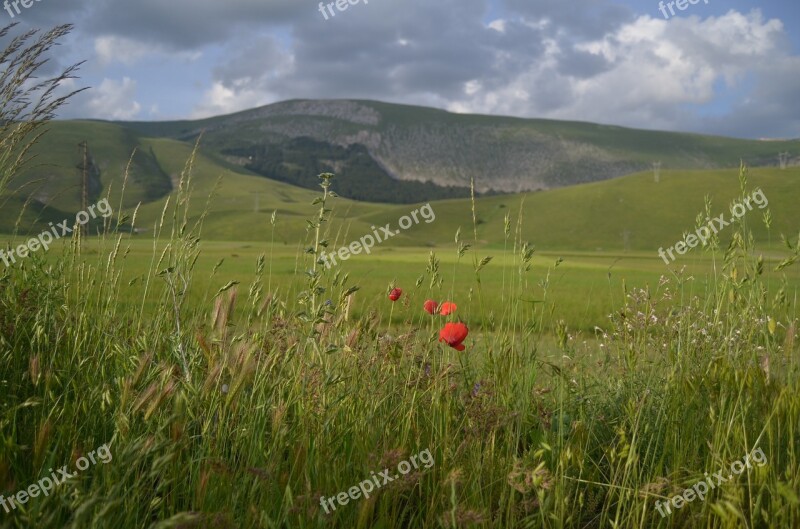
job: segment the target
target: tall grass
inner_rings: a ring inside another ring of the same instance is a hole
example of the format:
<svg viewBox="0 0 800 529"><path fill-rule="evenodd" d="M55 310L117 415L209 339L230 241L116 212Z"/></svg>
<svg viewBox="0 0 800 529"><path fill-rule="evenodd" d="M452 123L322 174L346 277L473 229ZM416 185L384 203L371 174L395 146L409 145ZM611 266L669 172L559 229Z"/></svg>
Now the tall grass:
<svg viewBox="0 0 800 529"><path fill-rule="evenodd" d="M46 124L54 118L58 110L83 89L64 92L59 92L66 82L75 78L75 74L82 63L71 65L56 75L40 77L43 68L49 60L48 55L52 48L71 31L72 26L68 24L58 26L44 33L32 29L16 36L12 33L17 24L13 23L0 28L0 43L7 43L0 53L0 199L0 207L6 206L9 196L7 192L13 183L13 179L23 166L33 161L30 151L46 131Z"/></svg>
<svg viewBox="0 0 800 529"><path fill-rule="evenodd" d="M394 306L384 292L359 291L343 265L329 271L318 261L330 238L326 220L336 211L323 174L323 196L309 207L309 233L298 267L299 296L291 298L275 290L264 254L254 264L254 275L246 292L234 278L217 292L208 292L194 267L202 249L202 222L188 222L192 165L190 160L155 232L149 273L123 285L127 238L119 234L81 241L79 233L55 265L32 255L0 279L0 491L8 497L56 469L107 442L114 457L8 513L0 510L0 527L75 528L325 527L370 528L445 527L800 527L800 409L795 302L786 290L770 299L761 279L765 269L744 223L738 222L733 244L721 250L718 280L703 297L693 295L690 278L677 274L647 288L626 288L624 304L615 308L607 325L589 340L570 330L569 322L556 322L554 336L543 334L553 300L531 298L535 282L546 292L549 278L531 276L533 246L519 237L524 219L506 219L505 246L515 257L514 267L504 271L503 306L483 307L473 321L465 314L432 317L421 310L424 299L461 301L480 291L480 272L496 264L456 236L454 250L460 258L472 250L474 277L447 277L434 253L420 268L420 278ZM669 498L759 447L768 460L664 518L655 511L655 501ZM366 499L353 500L326 515L319 498L333 496L427 448L436 464L391 482ZM437 341L443 321L461 319L471 328L462 353ZM116 303L125 288L157 301L159 310L149 313ZM353 295L375 300L384 308L356 319L347 314ZM191 291L206 292L199 305L185 302ZM392 311L402 318L391 330L383 315ZM118 217L135 219L135 212L117 212ZM286 221L273 217L270 230ZM748 183L742 170L742 197Z"/></svg>

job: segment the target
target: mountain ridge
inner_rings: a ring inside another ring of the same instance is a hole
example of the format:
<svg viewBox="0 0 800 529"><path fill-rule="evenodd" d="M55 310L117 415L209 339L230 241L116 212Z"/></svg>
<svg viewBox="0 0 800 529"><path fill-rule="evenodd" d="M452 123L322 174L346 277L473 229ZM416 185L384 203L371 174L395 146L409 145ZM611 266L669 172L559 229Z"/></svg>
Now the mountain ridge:
<svg viewBox="0 0 800 529"><path fill-rule="evenodd" d="M143 134L194 142L202 132L204 148L265 176L272 177L245 163L241 154L248 149L280 150L287 141L303 138L340 147L363 146L380 170L392 179L407 182L429 182L439 186L468 187L473 179L478 192L496 191L510 193L548 189L609 179L648 170L659 160L664 169L692 170L736 167L741 159L752 166L777 166L777 152L797 146L797 141L776 141L746 140L689 133L645 130L586 122L473 114L458 114L439 109L366 100L318 100L294 99L231 114L196 120L153 122L114 122ZM307 152L309 159L317 155L313 152Z"/></svg>

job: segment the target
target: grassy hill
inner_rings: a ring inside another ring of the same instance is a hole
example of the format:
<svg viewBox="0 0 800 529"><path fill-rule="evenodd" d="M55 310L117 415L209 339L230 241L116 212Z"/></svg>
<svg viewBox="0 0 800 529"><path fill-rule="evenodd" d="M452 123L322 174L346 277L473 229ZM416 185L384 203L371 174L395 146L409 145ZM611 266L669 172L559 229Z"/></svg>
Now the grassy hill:
<svg viewBox="0 0 800 529"><path fill-rule="evenodd" d="M726 211L738 193L737 170L666 171L657 184L649 173L641 173L612 180L540 192L478 198L476 202L477 234L481 244L502 245L505 215L510 215L513 224L521 210L523 216L522 235L540 248L564 250L652 250L675 243L685 231L693 229L696 215L703 210L704 197L708 195L713 201L713 216ZM271 232L270 219L273 212L277 212L276 240L292 245L305 237L306 219L312 217L314 208L310 205L317 193L223 166L215 159L200 154L192 169L193 204L191 220L196 221L207 207L208 213L204 225L204 238L216 240L265 241ZM795 205L800 169L751 168L749 188L761 187L767 196L774 221L770 235L759 220L762 212L757 209L747 215L758 238L777 240L780 232L791 236L800 226L800 214ZM422 222L392 238L392 246L436 246L450 241L460 226L463 239L472 239L472 211L469 199L431 201L437 220L429 224ZM336 213L332 228L344 243L371 232L371 226L397 225L398 219L411 211L415 206L364 203L340 198L331 201ZM138 139L138 148L154 157L162 171L176 181L193 149L185 143L164 139ZM38 233L48 221L66 218L78 209L55 209L34 207L20 226L29 226L28 233ZM142 230L149 231L158 223L165 201L176 193L172 191L163 197L141 204L135 224ZM106 175L103 184L112 186L112 205L118 210L124 170L120 165L115 173ZM21 204L17 201L5 208L0 220L7 232L16 220L14 210ZM139 195L127 196L129 184L123 204L127 214L131 214ZM98 163L107 163L102 150L96 149ZM39 224L33 222L33 213L42 215Z"/></svg>
<svg viewBox="0 0 800 529"><path fill-rule="evenodd" d="M66 211L79 209L81 202L81 189L83 150L79 144L88 141L89 167L93 169L90 176L93 180L91 201L107 191L118 179L130 161L130 180L126 192L126 204L133 205L139 202L148 202L164 197L171 189L170 177L160 168L160 162L149 148L143 144L138 134L131 130L114 124L88 121L70 121L66 122L52 122L48 125L49 131L43 139L32 151L33 158L27 169L13 179L11 187L26 197L31 196L37 201ZM121 190L112 188L112 197Z"/></svg>
<svg viewBox="0 0 800 529"><path fill-rule="evenodd" d="M724 213L730 218L729 206L739 195L738 169L707 171L667 171L657 184L650 173L641 173L612 180L541 192L478 198L476 202L477 236L481 244L500 246L503 240L504 218L509 214L513 225L521 211L523 218L521 235L542 249L565 250L654 250L672 245L682 237L683 232L693 230L697 214L703 211L706 195L712 200L712 217ZM209 203L204 235L214 240L268 241L272 211L277 211L278 227L275 240L292 244L304 238L306 231L305 219L311 218L316 210L310 204L319 193L220 168L213 160L201 156L194 167L194 220L198 219L206 204L206 198L219 182L215 196ZM756 208L746 216L757 238L764 242L777 241L781 232L792 237L800 228L800 212L795 205L800 169L750 168L748 189L762 188L769 202L773 223L769 234L761 221L763 210ZM421 221L391 239L391 246L435 246L450 243L460 227L462 240L473 240L472 206L469 198L430 202L437 218L431 224ZM374 204L338 198L331 202L335 218L331 226L343 244L372 231L371 227L391 223L395 231L399 219L418 206ZM184 144L169 140L144 140L159 157L168 160L163 167L171 174L178 174L191 150ZM152 226L160 217L163 199L141 207L139 226Z"/></svg>
<svg viewBox="0 0 800 529"><path fill-rule="evenodd" d="M198 220L207 207L204 238L216 240L254 241L267 240L272 212L277 212L276 241L292 245L306 236L305 220L314 214L310 204L319 193L268 179L241 167L215 152L214 141L234 119L247 120L257 111L196 122L141 125L138 132L117 124L87 121L51 123L49 133L37 148L34 163L11 184L15 192L7 197L0 211L0 232L11 233L18 224L21 234L37 234L50 223L72 217L80 208L81 141L88 141L91 167L96 169L92 201L109 193L116 214L121 206L127 216L141 203L136 219L137 228L148 233L159 222L165 201L174 197L178 181L193 148L192 143L153 135L193 136L193 125L210 127L199 154L192 169L192 220ZM658 184L648 170L619 178L538 192L482 197L476 199L477 235L482 244L502 245L504 218L508 213L514 223L520 210L524 216L520 234L540 248L558 250L614 251L623 249L650 251L676 243L684 231L693 229L696 215L702 210L706 194L713 200L712 215L723 213L739 191L736 167L706 170L663 170ZM800 213L794 205L800 168L753 167L750 172L750 188L762 187L770 202L774 223L769 234L759 222L754 222L757 238L776 241L780 232L792 236L800 225ZM392 238L392 246L435 246L451 241L456 230L462 227L462 239L472 239L472 209L469 198L431 201L437 216L435 223L420 223ZM695 141L694 151L715 152L720 161L740 148L761 146L767 143L665 133L648 133L605 126L611 132L594 134L592 141L603 141L610 150L615 140L620 151L627 142L646 152L668 144L653 138L673 138L672 148L689 149L689 140ZM334 232L343 243L371 232L373 226L393 224L416 207L410 204L390 205L340 199L335 200ZM454 115L428 109L417 110L449 120L489 120L552 128L551 132L571 130L573 135L591 136L594 125ZM403 114L396 105L377 104L397 124L414 124L414 107ZM122 195L124 174L130 160L130 172ZM761 210L748 214L749 221L758 220ZM20 218L23 203L30 198L28 207ZM776 151L777 145L770 142L768 151Z"/></svg>

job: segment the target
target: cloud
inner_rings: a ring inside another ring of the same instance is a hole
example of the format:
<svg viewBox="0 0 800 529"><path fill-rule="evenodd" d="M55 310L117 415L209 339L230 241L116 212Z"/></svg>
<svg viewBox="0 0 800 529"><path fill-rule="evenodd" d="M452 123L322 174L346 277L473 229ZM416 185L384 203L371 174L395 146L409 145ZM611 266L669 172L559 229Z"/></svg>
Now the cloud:
<svg viewBox="0 0 800 529"><path fill-rule="evenodd" d="M643 16L624 24L601 38L572 44L549 39L546 53L523 64L507 85L467 91L450 104L450 108L461 112L508 113L564 119L574 119L649 128L708 130L708 121L702 120L693 109L698 106L713 105L722 89L734 91L746 82L755 85L745 102L723 110L728 117L711 120L714 130L742 133L749 128L765 135L776 128L772 115L766 119L757 117L769 108L782 109L785 124L778 127L788 133L797 124L798 111L790 111L791 117L786 116L787 109L797 107L792 103L790 87L797 87L798 58L789 56L782 24L777 20L764 20L759 10L746 14L731 11L722 16L703 19L692 17L666 21ZM734 114L746 110L749 115L750 127Z"/></svg>
<svg viewBox="0 0 800 529"><path fill-rule="evenodd" d="M357 4L327 21L318 13L308 12L309 19L293 27L290 49L280 48L276 41L260 46L258 54L248 47L232 45L227 47L225 65L214 70L214 83L243 96L258 91L274 94L276 99L303 98L371 98L445 106L451 97L460 94L466 82L489 75L501 82L506 73L494 63L497 56L493 50L501 38L518 43L524 53L541 54L541 46L519 34L528 30L514 24L501 33L483 24L480 16L488 7L486 0L443 0L433 5L416 0L405 3L381 3ZM231 97L214 87L214 93L227 99ZM513 67L511 56L503 64Z"/></svg>
<svg viewBox="0 0 800 529"><path fill-rule="evenodd" d="M628 7L604 0L572 0L568 2L554 2L550 0L507 0L506 4L510 10L520 15L526 20L548 29L554 34L559 34L563 37L583 40L601 38L633 19L633 13Z"/></svg>
<svg viewBox="0 0 800 529"><path fill-rule="evenodd" d="M116 61L128 65L132 65L147 55L158 51L158 48L149 47L144 44L137 41L122 37L112 36L105 36L95 39L94 50L98 59L100 64L104 66Z"/></svg>
<svg viewBox="0 0 800 529"><path fill-rule="evenodd" d="M265 93L252 88L235 86L228 87L219 82L215 82L209 90L204 93L203 100L192 113L191 118L198 119L233 113L237 111L265 105L276 101Z"/></svg>
<svg viewBox="0 0 800 529"><path fill-rule="evenodd" d="M198 60L203 54L199 51L170 52L162 46L158 44L145 43L124 37L108 36L95 38L94 51L99 65L105 67L114 63L119 63L129 67L147 58L151 59L157 56L161 61L165 58L185 60L190 62Z"/></svg>
<svg viewBox="0 0 800 529"><path fill-rule="evenodd" d="M278 93L273 91L275 80L289 74L293 67L293 55L280 46L274 37L265 36L258 38L250 39L248 43L238 41L229 47L239 53L231 53L228 60L214 69L214 83L203 95L203 99L192 112L192 118L199 118L230 113L278 101L280 97Z"/></svg>
<svg viewBox="0 0 800 529"><path fill-rule="evenodd" d="M85 19L86 29L96 36L115 36L143 42L156 43L170 50L195 50L207 45L223 43L243 32L295 23L313 7L294 0L236 0L229 1L215 0L139 0L122 4L119 0L92 0L91 14Z"/></svg>
<svg viewBox="0 0 800 529"><path fill-rule="evenodd" d="M239 110L288 98L370 98L443 107L450 111L592 121L636 127L699 131L729 127L728 134L745 134L749 127L764 135L771 118L759 118L759 104L721 109L729 119L701 120L696 107L713 106L721 91L737 91L746 80L756 87L750 96L780 97L779 109L791 104L789 93L762 86L772 79L790 80L795 62L790 59L784 28L779 20L765 20L758 10L745 14L732 11L717 17L660 19L649 16L632 17L629 10L593 0L582 0L570 9L558 4L508 2L510 10L503 18L482 22L487 2L444 0L434 6L425 6L425 18L420 18L421 0L405 4L355 5L332 20L295 25L290 46L282 47L276 38L261 37L254 46L229 45L226 61L213 71L213 84L195 110L197 116ZM747 111L751 127L728 114Z"/></svg>
<svg viewBox="0 0 800 529"><path fill-rule="evenodd" d="M246 0L139 0L120 9L119 0L65 1L37 4L36 21L81 19L78 32L58 58L66 65L66 57L92 58L85 68L89 84L100 85L98 103L76 107L96 115L105 107L113 117L156 105L171 116L196 117L232 112L277 101L296 98L361 98L435 106L455 111L592 121L637 127L716 132L733 135L798 135L799 111L791 98L797 87L797 55L791 49L786 27L777 19L766 19L757 9L748 13L705 9L664 20L653 6L651 15L637 15L631 8L611 0L454 0L357 3L325 21L314 2ZM102 103L115 97L121 101L120 107Z"/></svg>
<svg viewBox="0 0 800 529"><path fill-rule="evenodd" d="M83 117L117 120L126 120L136 118L141 110L141 104L135 100L137 82L125 76L121 81L117 81L105 78L98 88L93 88L86 91L83 97L78 96L79 101L84 100L83 107L87 114Z"/></svg>

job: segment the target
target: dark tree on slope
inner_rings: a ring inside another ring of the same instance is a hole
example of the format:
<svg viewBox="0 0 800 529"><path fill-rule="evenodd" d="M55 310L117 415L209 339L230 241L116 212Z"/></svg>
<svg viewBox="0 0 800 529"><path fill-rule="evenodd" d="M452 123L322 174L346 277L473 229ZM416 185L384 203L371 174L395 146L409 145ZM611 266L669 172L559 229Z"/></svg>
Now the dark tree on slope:
<svg viewBox="0 0 800 529"><path fill-rule="evenodd" d="M272 179L311 189L318 189L318 174L331 172L338 176L333 180L332 189L341 196L357 200L390 203L409 203L448 198L465 198L471 194L468 187L440 186L427 182L399 181L389 176L372 157L363 145L351 145L346 148L304 137L277 143L225 150L224 154L250 159L246 168Z"/></svg>

